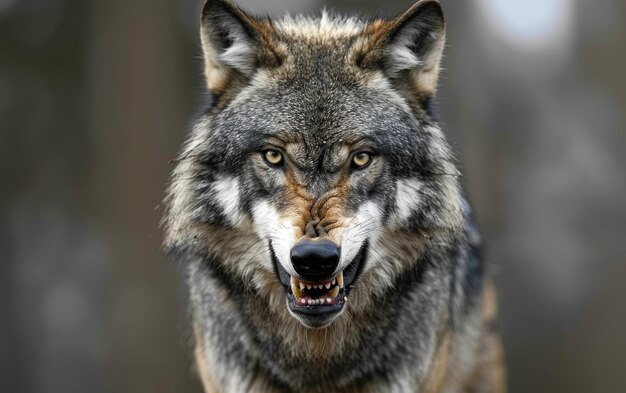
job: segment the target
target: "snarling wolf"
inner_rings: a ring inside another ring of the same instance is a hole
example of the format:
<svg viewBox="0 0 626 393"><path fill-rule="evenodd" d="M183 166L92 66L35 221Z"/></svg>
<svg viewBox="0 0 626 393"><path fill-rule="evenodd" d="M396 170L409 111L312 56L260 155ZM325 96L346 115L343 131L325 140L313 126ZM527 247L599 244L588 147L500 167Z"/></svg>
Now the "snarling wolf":
<svg viewBox="0 0 626 393"><path fill-rule="evenodd" d="M285 17L279 20L252 16L227 0L208 0L202 11L201 32L207 90L210 101L194 123L171 177L164 220L165 248L187 273L197 369L206 392L504 392L504 375L499 338L495 330L496 304L493 288L480 254L480 240L449 147L432 111L445 33L443 13L438 1L422 0L396 18L367 20L339 17L323 11L319 18Z"/></svg>

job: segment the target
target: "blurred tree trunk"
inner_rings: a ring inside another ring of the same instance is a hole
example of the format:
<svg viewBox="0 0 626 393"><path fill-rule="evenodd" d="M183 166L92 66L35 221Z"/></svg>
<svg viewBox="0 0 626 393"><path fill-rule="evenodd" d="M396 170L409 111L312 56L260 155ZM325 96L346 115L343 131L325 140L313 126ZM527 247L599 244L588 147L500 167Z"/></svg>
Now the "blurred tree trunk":
<svg viewBox="0 0 626 393"><path fill-rule="evenodd" d="M176 3L164 0L144 1L114 1L96 1L94 12L91 79L92 87L92 117L97 149L95 153L92 191L95 211L113 246L112 289L109 308L109 325L102 328L109 334L111 392L193 392L195 384L192 377L180 317L175 270L165 259L160 250L161 235L157 227L161 212L155 208L161 201L169 169L168 160L174 156L185 126L183 106L181 37L177 17Z"/></svg>

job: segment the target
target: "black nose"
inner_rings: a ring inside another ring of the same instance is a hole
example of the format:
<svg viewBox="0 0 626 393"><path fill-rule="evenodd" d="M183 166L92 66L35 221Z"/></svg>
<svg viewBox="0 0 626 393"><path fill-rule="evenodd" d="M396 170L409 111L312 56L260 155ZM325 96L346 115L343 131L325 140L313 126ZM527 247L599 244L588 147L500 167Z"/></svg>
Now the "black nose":
<svg viewBox="0 0 626 393"><path fill-rule="evenodd" d="M291 251L291 258L292 264L296 272L302 276L305 280L317 281L331 278L332 273L336 270L339 260L340 250L332 241L326 240L313 241L305 239L295 244Z"/></svg>

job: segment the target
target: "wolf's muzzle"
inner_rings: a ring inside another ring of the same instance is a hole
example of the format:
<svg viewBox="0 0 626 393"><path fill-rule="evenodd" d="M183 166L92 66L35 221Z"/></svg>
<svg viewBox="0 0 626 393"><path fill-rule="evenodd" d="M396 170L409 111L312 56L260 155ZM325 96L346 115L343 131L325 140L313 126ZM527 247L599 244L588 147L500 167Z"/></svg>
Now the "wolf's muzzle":
<svg viewBox="0 0 626 393"><path fill-rule="evenodd" d="M288 310L306 326L312 328L319 328L330 324L342 311L347 301L347 297L364 266L368 248L368 241L364 242L357 254L343 270L337 271L339 261L340 249L329 241L325 240L312 241L308 239L308 243L298 243L292 249L292 263L296 271L298 277L292 276L282 267L276 256L271 241L269 243L270 254L277 276L286 290ZM324 278L318 279L310 279L312 273ZM293 262L294 256L297 263ZM318 262L324 260L323 264Z"/></svg>
<svg viewBox="0 0 626 393"><path fill-rule="evenodd" d="M291 261L294 269L304 280L311 281L319 281L331 279L338 265L340 257L340 249L336 244L328 240L313 240L305 238L294 245L291 251Z"/></svg>

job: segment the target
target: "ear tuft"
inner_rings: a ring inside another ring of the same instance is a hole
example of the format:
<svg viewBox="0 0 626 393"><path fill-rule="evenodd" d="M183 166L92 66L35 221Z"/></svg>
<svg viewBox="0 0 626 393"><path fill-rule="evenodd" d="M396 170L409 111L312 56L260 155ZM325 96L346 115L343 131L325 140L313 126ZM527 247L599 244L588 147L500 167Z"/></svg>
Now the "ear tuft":
<svg viewBox="0 0 626 393"><path fill-rule="evenodd" d="M235 5L225 0L207 0L202 11L201 28L201 39L205 63L205 74L208 90L214 94L223 91L230 78L236 73L248 78L258 68L259 50L259 43L255 29L255 20Z"/></svg>
<svg viewBox="0 0 626 393"><path fill-rule="evenodd" d="M433 95L436 90L439 71L439 65L445 42L445 22L442 9L438 1L432 0L422 0L413 5L409 10L393 20L374 22L368 30L374 42L368 46L368 53L364 54L362 63L371 66L382 67L384 73L393 80L408 79L415 93L420 96L427 97Z"/></svg>

